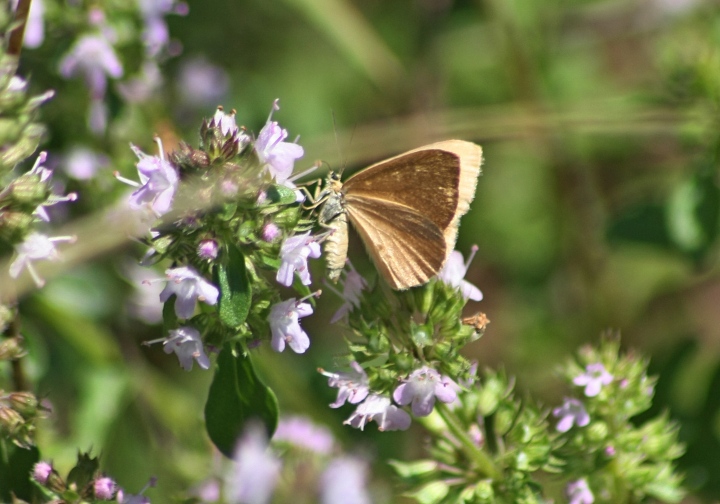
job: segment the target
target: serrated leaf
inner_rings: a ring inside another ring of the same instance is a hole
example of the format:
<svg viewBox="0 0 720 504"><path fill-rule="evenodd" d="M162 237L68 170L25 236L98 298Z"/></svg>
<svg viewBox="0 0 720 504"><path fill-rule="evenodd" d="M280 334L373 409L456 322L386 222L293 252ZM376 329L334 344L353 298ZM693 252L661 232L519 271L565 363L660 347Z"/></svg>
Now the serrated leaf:
<svg viewBox="0 0 720 504"><path fill-rule="evenodd" d="M268 199L272 204L283 205L288 205L296 202L297 198L295 190L285 186L275 184L277 185L272 185L267 189L266 194Z"/></svg>
<svg viewBox="0 0 720 504"><path fill-rule="evenodd" d="M238 438L239 438L250 420L260 420L264 425L270 437L277 427L278 415L278 405L276 397L272 390L263 383L256 374L249 355L234 352L232 344L226 344L218 356L216 372L210 388L205 410L206 429L212 441L221 452L230 458Z"/></svg>
<svg viewBox="0 0 720 504"><path fill-rule="evenodd" d="M218 308L221 321L231 327L237 327L245 321L250 309L252 292L243 254L234 246L230 244L225 260L221 262L215 270L215 280L220 290L219 304Z"/></svg>

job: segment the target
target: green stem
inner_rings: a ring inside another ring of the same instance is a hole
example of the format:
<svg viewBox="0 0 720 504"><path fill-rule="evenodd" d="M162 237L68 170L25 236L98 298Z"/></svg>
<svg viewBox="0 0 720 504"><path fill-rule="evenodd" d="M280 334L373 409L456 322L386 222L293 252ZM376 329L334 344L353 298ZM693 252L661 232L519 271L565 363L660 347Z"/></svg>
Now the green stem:
<svg viewBox="0 0 720 504"><path fill-rule="evenodd" d="M466 455L476 464L480 471L493 480L497 480L500 476L500 472L488 455L476 445L468 435L467 430L463 428L455 414L446 406L442 404L436 404L436 410L444 421L448 428L461 444Z"/></svg>

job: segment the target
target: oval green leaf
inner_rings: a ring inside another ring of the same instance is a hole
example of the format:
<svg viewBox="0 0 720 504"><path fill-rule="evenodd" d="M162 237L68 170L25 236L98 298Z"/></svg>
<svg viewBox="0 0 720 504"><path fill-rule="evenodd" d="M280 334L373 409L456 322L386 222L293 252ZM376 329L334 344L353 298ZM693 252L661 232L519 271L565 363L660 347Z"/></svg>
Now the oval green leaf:
<svg viewBox="0 0 720 504"><path fill-rule="evenodd" d="M272 390L264 384L256 374L249 355L234 351L233 344L226 344L220 353L214 378L210 388L205 410L206 428L211 439L218 449L227 456L231 457L237 441L250 421L261 421L267 430L268 436L272 436L277 426L278 418L278 405L276 397Z"/></svg>
<svg viewBox="0 0 720 504"><path fill-rule="evenodd" d="M267 190L266 193L268 200L274 204L281 205L289 205L295 203L297 200L296 191L283 185L270 185Z"/></svg>
<svg viewBox="0 0 720 504"><path fill-rule="evenodd" d="M215 280L220 290L219 307L219 315L222 322L231 327L237 327L245 321L250 309L252 293L243 255L235 246L229 245L226 260L219 264L215 271Z"/></svg>

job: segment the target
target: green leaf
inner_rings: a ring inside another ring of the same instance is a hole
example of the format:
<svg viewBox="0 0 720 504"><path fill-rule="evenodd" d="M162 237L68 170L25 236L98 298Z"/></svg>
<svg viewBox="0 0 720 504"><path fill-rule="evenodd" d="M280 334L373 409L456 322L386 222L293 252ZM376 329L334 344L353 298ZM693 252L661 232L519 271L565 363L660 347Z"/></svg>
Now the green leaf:
<svg viewBox="0 0 720 504"><path fill-rule="evenodd" d="M77 488L83 488L91 481L94 475L99 469L99 457L91 458L90 453L80 453L79 451L77 458L77 463L70 471L67 478L67 483L75 483Z"/></svg>
<svg viewBox="0 0 720 504"><path fill-rule="evenodd" d="M252 293L243 255L235 246L229 245L226 261L221 262L215 270L215 280L220 289L219 308L220 319L225 324L231 327L237 327L245 321L250 309Z"/></svg>
<svg viewBox="0 0 720 504"><path fill-rule="evenodd" d="M448 495L450 488L446 483L439 481L429 483L420 488L406 494L408 495L416 500L421 504L436 504L440 502Z"/></svg>
<svg viewBox="0 0 720 504"><path fill-rule="evenodd" d="M178 327L177 316L174 307L177 295L172 294L168 300L164 303L162 313L164 335L168 333L168 331L176 329Z"/></svg>
<svg viewBox="0 0 720 504"><path fill-rule="evenodd" d="M720 191L713 176L696 175L691 179L678 186L673 193L667 206L667 224L670 236L677 247L684 252L689 254L698 261L705 254L717 237L718 225L718 219L720 215Z"/></svg>
<svg viewBox="0 0 720 504"><path fill-rule="evenodd" d="M270 437L277 427L278 415L278 405L276 397L272 390L261 381L255 372L249 355L244 355L234 351L233 344L225 344L217 360L218 367L211 385L205 409L206 428L211 439L218 449L227 456L231 456L237 441L250 420L260 420L264 425Z"/></svg>
<svg viewBox="0 0 720 504"><path fill-rule="evenodd" d="M666 224L665 206L655 204L646 204L627 210L612 223L608 231L608 239L615 242L621 241L641 243L672 249L673 245Z"/></svg>
<svg viewBox="0 0 720 504"><path fill-rule="evenodd" d="M297 197L295 191L288 187L281 185L272 185L267 189L266 194L268 199L272 204L285 205L289 205L296 202Z"/></svg>
<svg viewBox="0 0 720 504"><path fill-rule="evenodd" d="M32 502L32 484L29 476L33 468L34 464L38 462L40 458L38 449L34 446L28 449L23 448L1 441L0 442L6 446L0 448L4 455L0 459L0 501L5 502L11 502L13 495L28 502Z"/></svg>

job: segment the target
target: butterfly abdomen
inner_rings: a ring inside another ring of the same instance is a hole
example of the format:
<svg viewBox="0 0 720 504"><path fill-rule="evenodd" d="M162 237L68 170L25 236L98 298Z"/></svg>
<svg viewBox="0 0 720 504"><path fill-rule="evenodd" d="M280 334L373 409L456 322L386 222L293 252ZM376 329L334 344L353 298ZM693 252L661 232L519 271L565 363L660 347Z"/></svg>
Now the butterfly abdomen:
<svg viewBox="0 0 720 504"><path fill-rule="evenodd" d="M322 226L330 231L324 242L325 257L327 265L328 278L333 282L337 281L345 265L348 248L348 233L347 214L342 201L342 194L338 191L330 194L324 204L320 212L319 221Z"/></svg>

